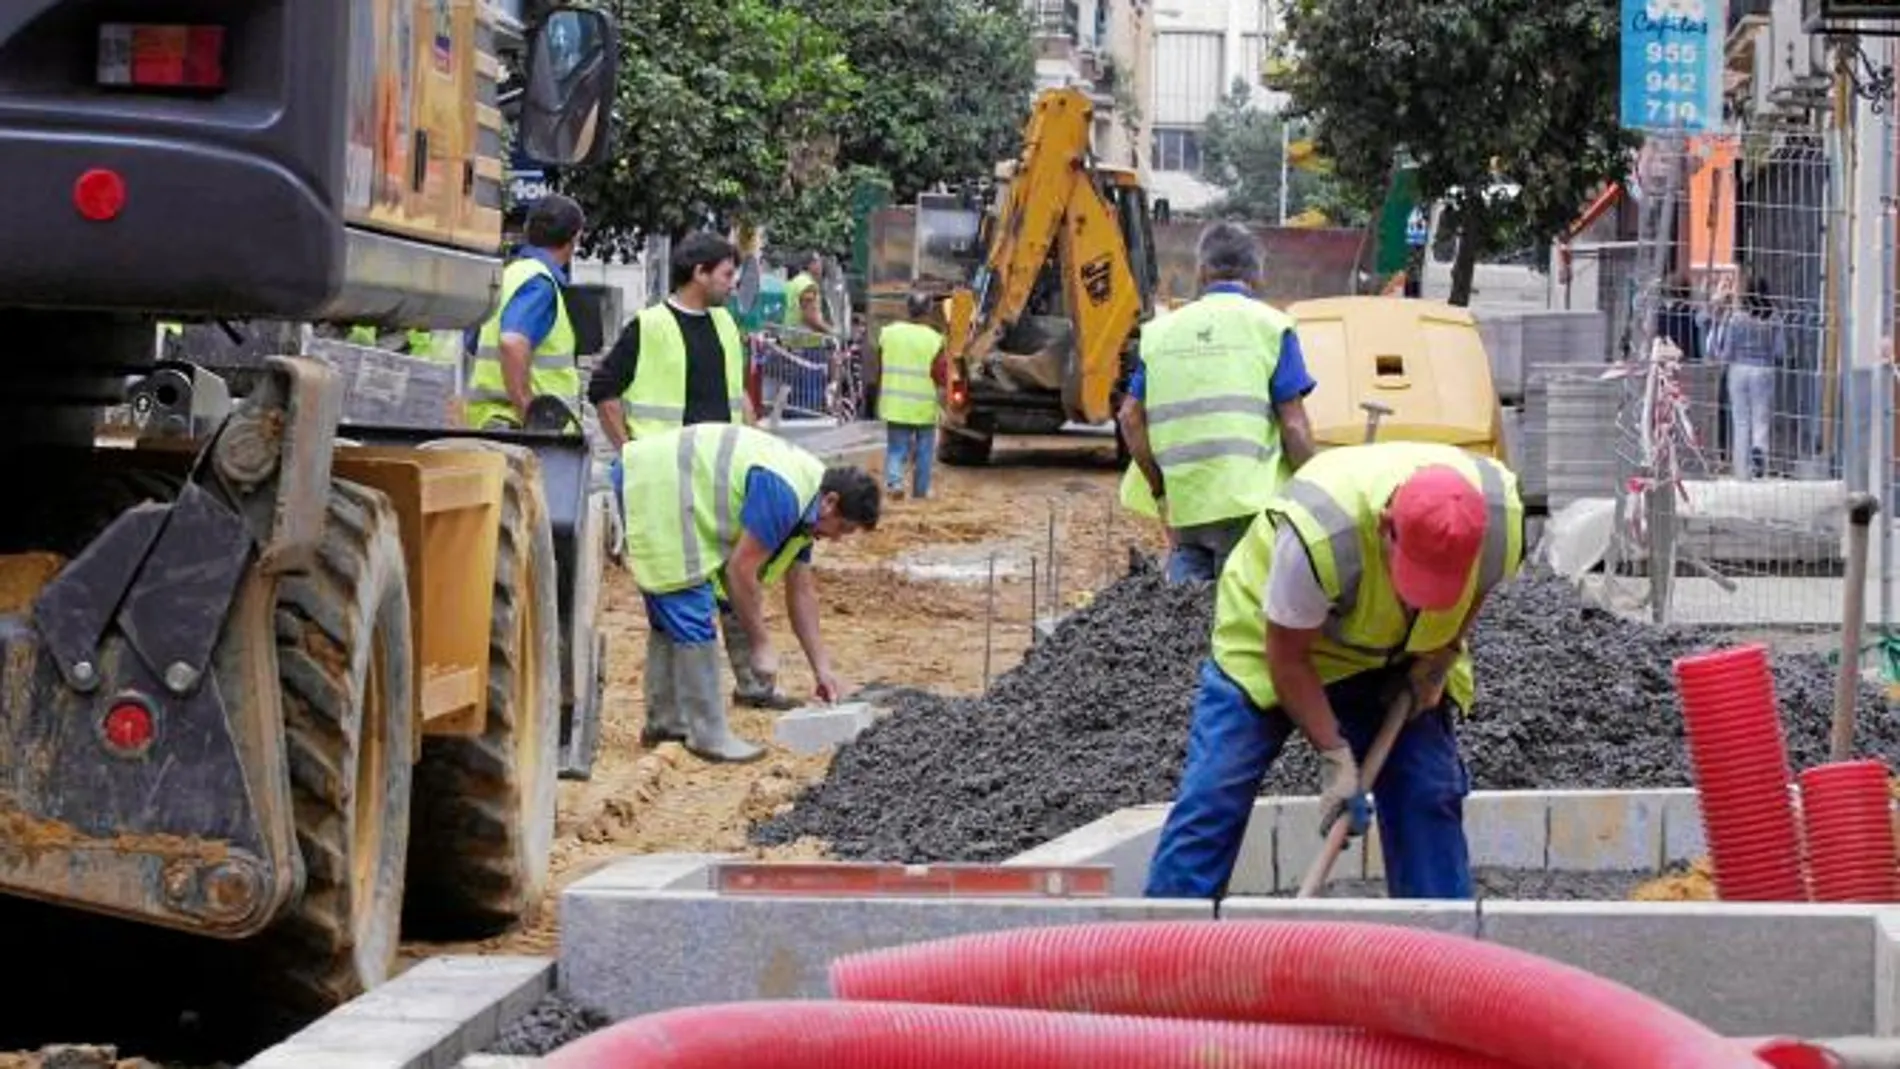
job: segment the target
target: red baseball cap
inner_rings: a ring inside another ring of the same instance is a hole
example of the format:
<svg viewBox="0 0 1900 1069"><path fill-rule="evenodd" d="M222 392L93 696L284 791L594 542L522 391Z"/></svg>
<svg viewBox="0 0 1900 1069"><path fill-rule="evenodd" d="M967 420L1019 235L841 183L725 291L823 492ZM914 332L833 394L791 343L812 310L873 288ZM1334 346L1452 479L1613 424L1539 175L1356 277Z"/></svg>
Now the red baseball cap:
<svg viewBox="0 0 1900 1069"><path fill-rule="evenodd" d="M1398 594L1410 608L1439 612L1457 606L1483 547L1489 511L1481 491L1459 471L1446 465L1430 465L1417 470L1398 488L1391 501L1388 513L1396 539L1390 573Z"/></svg>

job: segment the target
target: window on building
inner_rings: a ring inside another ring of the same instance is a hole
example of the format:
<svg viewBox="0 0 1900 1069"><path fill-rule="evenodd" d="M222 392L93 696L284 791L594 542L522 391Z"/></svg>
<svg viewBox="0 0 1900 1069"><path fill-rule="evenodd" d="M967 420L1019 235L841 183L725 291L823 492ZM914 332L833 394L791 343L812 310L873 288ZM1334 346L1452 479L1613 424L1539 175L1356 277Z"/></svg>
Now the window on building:
<svg viewBox="0 0 1900 1069"><path fill-rule="evenodd" d="M1156 127L1152 135L1151 167L1156 171L1183 172L1197 175L1202 171L1201 132L1198 128L1177 127L1173 128Z"/></svg>
<svg viewBox="0 0 1900 1069"><path fill-rule="evenodd" d="M1152 91L1154 95L1153 118L1160 125L1194 126L1203 122L1217 107L1226 87L1224 66L1225 40L1222 33L1164 31L1156 34Z"/></svg>

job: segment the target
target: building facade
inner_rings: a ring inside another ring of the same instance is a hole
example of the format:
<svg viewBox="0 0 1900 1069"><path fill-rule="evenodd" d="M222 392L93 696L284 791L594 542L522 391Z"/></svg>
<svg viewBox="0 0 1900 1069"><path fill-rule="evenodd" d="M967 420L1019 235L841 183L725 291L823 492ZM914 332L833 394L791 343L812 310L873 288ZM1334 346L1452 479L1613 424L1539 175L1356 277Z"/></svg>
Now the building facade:
<svg viewBox="0 0 1900 1069"><path fill-rule="evenodd" d="M1216 200L1220 192L1202 179L1202 140L1205 123L1237 78L1252 86L1256 104L1274 110L1284 105L1283 95L1270 92L1260 85L1265 58L1283 25L1284 0L1159 0L1155 13L1151 90L1143 109L1151 128L1148 161L1151 190L1155 196L1167 199L1175 210L1192 212Z"/></svg>
<svg viewBox="0 0 1900 1069"><path fill-rule="evenodd" d="M1073 86L1087 91L1095 105L1094 150L1105 163L1142 169L1150 152L1149 121L1145 104L1151 93L1155 12L1151 0L1029 0L1037 49L1036 90Z"/></svg>

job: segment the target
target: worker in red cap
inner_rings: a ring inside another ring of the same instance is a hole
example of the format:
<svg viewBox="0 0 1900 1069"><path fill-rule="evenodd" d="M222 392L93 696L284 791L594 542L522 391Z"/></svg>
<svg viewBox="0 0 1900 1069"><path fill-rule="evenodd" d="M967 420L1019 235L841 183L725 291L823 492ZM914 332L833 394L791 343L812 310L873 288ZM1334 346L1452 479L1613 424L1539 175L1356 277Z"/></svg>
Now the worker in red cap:
<svg viewBox="0 0 1900 1069"><path fill-rule="evenodd" d="M1469 783L1452 728L1453 713L1471 708L1475 678L1464 643L1487 593L1518 570L1524 553L1523 510L1513 474L1500 463L1444 445L1392 442L1331 449L1311 459L1284 485L1228 559L1219 581L1211 657L1202 665L1181 787L1158 842L1146 889L1152 897L1218 898L1224 895L1262 779L1295 727L1321 755L1321 836L1335 819L1348 819L1354 835L1364 832L1376 801L1388 891L1395 898L1470 898L1473 886L1461 814ZM1393 701L1409 690L1413 718L1399 736L1375 785L1361 784L1359 767Z"/></svg>

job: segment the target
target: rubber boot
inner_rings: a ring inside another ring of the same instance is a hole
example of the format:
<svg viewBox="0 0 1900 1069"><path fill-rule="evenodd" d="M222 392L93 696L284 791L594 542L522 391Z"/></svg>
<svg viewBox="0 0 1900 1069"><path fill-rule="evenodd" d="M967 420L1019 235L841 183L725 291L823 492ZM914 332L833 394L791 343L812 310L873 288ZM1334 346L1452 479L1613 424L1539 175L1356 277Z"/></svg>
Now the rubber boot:
<svg viewBox="0 0 1900 1069"><path fill-rule="evenodd" d="M686 738L684 711L680 704L676 678L676 644L657 630L649 630L644 672L646 719L641 735L640 744L643 749L652 749L666 742L683 742Z"/></svg>
<svg viewBox="0 0 1900 1069"><path fill-rule="evenodd" d="M721 612L720 625L729 664L735 678L735 688L730 699L734 704L766 710L785 711L798 707L798 703L777 690L775 686L762 682L752 668L750 639L735 612L727 610Z"/></svg>
<svg viewBox="0 0 1900 1069"><path fill-rule="evenodd" d="M674 677L687 728L686 750L705 760L715 762L740 763L754 761L764 756L766 750L732 735L721 690L718 649L710 643L675 646Z"/></svg>

